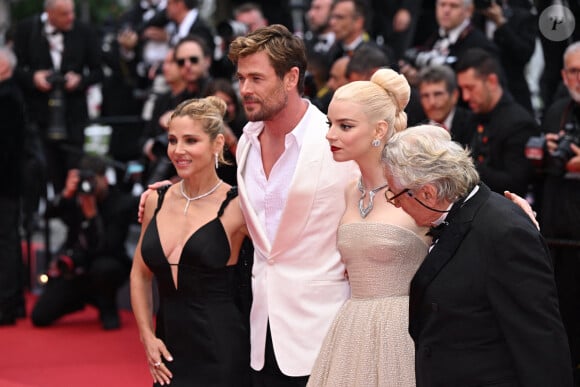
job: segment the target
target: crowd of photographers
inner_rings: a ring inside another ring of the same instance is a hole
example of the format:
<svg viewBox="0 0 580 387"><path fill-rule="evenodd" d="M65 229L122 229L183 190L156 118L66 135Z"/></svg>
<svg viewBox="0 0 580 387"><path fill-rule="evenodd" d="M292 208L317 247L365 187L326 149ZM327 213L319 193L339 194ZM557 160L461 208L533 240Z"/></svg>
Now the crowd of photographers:
<svg viewBox="0 0 580 387"><path fill-rule="evenodd" d="M4 133L23 134L10 143L23 147L6 164L26 172L8 179L24 193L24 220L13 211L14 205L2 208L2 238L15 250L10 259L0 258L0 276L19 272L19 239L3 229L20 223L33 228L38 218L38 202L45 198L47 215L59 213L66 222L69 236L48 271L53 278L82 278L99 270L95 258L116 256L117 263L105 266L104 271L114 270L118 279L99 289L99 275L89 281L78 281L83 289L60 291L77 297L67 301L49 282L32 315L36 325L46 325L89 301L99 307L104 328L112 329L120 326L111 296L126 279L127 258L123 239L135 213L132 200L137 186L175 175L164 154L166 113L185 99L215 94L228 102L228 153L231 161L245 120L236 90L235 69L226 57L230 40L267 24L282 23L304 38L309 60L305 95L324 112L334 90L342 83L368 77L378 67L389 66L405 74L412 88L408 123L432 122L449 129L455 139L472 149L482 178L495 191L511 190L530 198L554 253L562 310L575 358L579 363L580 316L580 267L580 46L578 29L563 41L548 40L538 28L538 20L551 1L507 0L402 0L391 2L376 0L315 0L274 4L269 2L244 3L232 0L230 9L219 9L221 2L185 0L142 0L129 7L120 17L108 21L96 30L76 20L73 0L45 0L43 13L15 23L6 38L15 55L4 49L6 66L0 67L0 96L24 108L25 118L18 116L18 109L11 109L3 116L15 119L3 123ZM113 210L115 217L107 218L110 191L102 170L83 156L84 130L92 118L113 126L109 152L99 159L116 172L115 194L124 195L127 208ZM1 281L0 324L12 324L20 314L22 281ZM87 93L96 89L101 95L97 117L89 117ZM230 169L220 169L221 178L235 184L235 161ZM2 203L14 203L14 188L2 192ZM534 54L539 52L543 73L530 64ZM114 236L102 231L105 224L123 228ZM95 197L93 209L87 212L86 197ZM571 14L580 14L576 3L570 2ZM91 167L78 169L82 160ZM106 193L98 193L101 180ZM107 293L108 300L96 299ZM116 216L127 213L128 220ZM20 148L8 145L10 152Z"/></svg>

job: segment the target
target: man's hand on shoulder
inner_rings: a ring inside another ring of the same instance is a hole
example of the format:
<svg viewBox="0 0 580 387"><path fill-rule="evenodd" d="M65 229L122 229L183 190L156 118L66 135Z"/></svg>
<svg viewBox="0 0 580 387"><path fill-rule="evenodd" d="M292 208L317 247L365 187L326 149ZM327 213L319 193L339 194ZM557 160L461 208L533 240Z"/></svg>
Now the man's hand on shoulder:
<svg viewBox="0 0 580 387"><path fill-rule="evenodd" d="M154 191L161 187L165 185L170 185L173 183L168 180L163 180L165 181L156 182L152 184L148 185L147 189L141 194L139 202L138 215L138 222L141 223L143 222L143 217L145 208L145 204L149 195Z"/></svg>

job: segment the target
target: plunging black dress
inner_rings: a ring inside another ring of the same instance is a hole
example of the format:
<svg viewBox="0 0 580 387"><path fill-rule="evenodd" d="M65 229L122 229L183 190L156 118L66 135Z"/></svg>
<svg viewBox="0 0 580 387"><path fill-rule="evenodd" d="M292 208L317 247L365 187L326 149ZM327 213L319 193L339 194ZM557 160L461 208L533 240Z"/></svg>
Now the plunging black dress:
<svg viewBox="0 0 580 387"><path fill-rule="evenodd" d="M164 362L173 374L170 386L236 387L249 385L249 338L248 327L235 301L235 295L238 290L235 266L226 266L230 253L230 246L220 218L230 201L237 196L237 190L233 188L229 191L219 210L216 218L207 223L192 234L184 246L178 265L178 287L175 288L170 266L163 252L157 228L156 217L162 205L167 188L159 190L159 201L154 215L143 236L141 251L144 262L156 276L160 299L156 322L156 335L163 341L174 358L172 362Z"/></svg>

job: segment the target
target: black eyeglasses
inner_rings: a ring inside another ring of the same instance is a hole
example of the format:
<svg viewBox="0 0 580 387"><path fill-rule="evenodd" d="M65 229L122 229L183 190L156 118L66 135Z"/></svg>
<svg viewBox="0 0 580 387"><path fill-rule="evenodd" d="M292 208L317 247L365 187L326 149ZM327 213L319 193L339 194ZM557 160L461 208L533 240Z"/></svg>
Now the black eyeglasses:
<svg viewBox="0 0 580 387"><path fill-rule="evenodd" d="M412 193L411 193L409 188L407 188L403 190L397 194L395 194L389 189L391 188L387 188L384 192L385 197L388 203L392 204L392 205L396 206L395 200L401 196L406 193L411 197L413 197Z"/></svg>
<svg viewBox="0 0 580 387"><path fill-rule="evenodd" d="M568 68L564 70L567 75L573 78L579 77L577 76L580 75L580 68L576 68L572 67L573 68Z"/></svg>
<svg viewBox="0 0 580 387"><path fill-rule="evenodd" d="M189 56L191 57L182 58L178 58L177 57L176 62L179 67L183 67L184 66L186 61L188 61L192 64L198 64L200 59L198 56Z"/></svg>
<svg viewBox="0 0 580 387"><path fill-rule="evenodd" d="M384 194L387 202L397 207L395 200L404 194L406 194L410 197L417 201L420 205L429 210L440 213L446 213L450 210L439 210L431 207L425 204L418 199L414 195L409 188L406 188L397 194L394 194L388 187Z"/></svg>

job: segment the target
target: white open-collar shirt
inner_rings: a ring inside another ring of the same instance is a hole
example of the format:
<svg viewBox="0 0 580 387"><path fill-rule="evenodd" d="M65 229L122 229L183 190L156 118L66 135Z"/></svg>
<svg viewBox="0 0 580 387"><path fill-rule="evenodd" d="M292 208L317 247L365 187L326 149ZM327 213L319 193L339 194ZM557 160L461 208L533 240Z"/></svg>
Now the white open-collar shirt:
<svg viewBox="0 0 580 387"><path fill-rule="evenodd" d="M308 109L296 127L285 136L285 150L273 166L268 179L265 173L261 156L261 145L258 137L264 129L264 125L253 127L245 132L251 145L247 158L246 167L243 172L249 200L266 232L269 241L273 244L288 197L289 190L298 160L304 137L309 121L310 112L314 107L309 103Z"/></svg>

